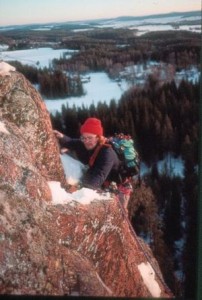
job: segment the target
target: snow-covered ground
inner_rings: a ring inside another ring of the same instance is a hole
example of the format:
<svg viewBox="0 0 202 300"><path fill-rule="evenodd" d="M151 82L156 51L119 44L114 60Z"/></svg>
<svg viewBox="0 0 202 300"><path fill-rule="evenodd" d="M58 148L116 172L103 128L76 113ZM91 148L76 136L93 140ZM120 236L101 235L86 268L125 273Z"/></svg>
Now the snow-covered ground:
<svg viewBox="0 0 202 300"><path fill-rule="evenodd" d="M142 64L128 67L122 74L122 78L118 82L109 78L105 72L100 72L92 73L87 74L87 77L90 77L90 80L83 83L85 95L80 97L69 97L67 98L54 100L46 99L45 100L46 105L49 111L54 114L57 111L61 111L62 106L67 104L71 108L75 105L76 107L80 107L83 105L88 108L93 103L96 107L99 102L109 104L112 99L118 102L124 92L134 85L139 86L143 86L149 75L156 71L154 69L153 64L149 62L146 66ZM174 78L177 84L183 79L194 82L198 82L200 74L199 70L195 67L191 67L190 69L184 70L175 73ZM166 64L162 65L162 70L159 62L155 67L160 69L159 73L162 80L166 80L167 69L168 69ZM131 71L134 75L134 79L132 80ZM128 76L130 76L130 80L126 80Z"/></svg>
<svg viewBox="0 0 202 300"><path fill-rule="evenodd" d="M105 72L97 72L95 73L90 73L86 76L91 78L90 80L83 83L84 90L86 94L80 97L70 97L63 99L52 100L46 99L45 100L46 105L49 111L54 114L57 111L61 111L62 105L68 104L71 109L75 104L76 107L80 107L83 105L88 108L92 104L96 105L100 102L109 104L112 99L118 101L123 93L125 91L129 88L129 84L124 80L119 83L113 80L111 80Z"/></svg>
<svg viewBox="0 0 202 300"><path fill-rule="evenodd" d="M8 45L4 44L0 44L0 51L4 51L8 49L10 47Z"/></svg>
<svg viewBox="0 0 202 300"><path fill-rule="evenodd" d="M180 15L176 16L158 17L144 18L140 20L141 19L125 20L121 20L115 19L103 21L101 24L97 25L98 28L127 28L131 30L137 30L136 36L137 35L139 36L148 32L155 31L177 30L183 30L196 32L201 33L201 26L199 25L180 25L180 22L190 21L201 20L201 16L188 16L184 17L182 13L181 17Z"/></svg>
<svg viewBox="0 0 202 300"><path fill-rule="evenodd" d="M38 68L42 68L47 67L47 68L52 65L52 60L56 58L57 59L64 57L67 59L71 57L76 50L64 49L58 49L54 50L54 49L47 47L43 47L45 48L36 48L24 50L6 51L2 51L2 53L0 53L0 59L4 60L5 61L13 61L17 60L23 64L30 65ZM3 50L1 46L3 45L0 45L0 50ZM4 47L5 49L5 44Z"/></svg>

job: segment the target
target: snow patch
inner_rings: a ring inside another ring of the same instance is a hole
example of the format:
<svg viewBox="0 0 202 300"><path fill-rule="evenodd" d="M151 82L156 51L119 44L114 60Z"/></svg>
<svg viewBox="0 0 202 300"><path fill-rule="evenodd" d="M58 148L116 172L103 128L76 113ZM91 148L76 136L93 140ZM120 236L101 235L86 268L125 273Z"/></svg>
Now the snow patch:
<svg viewBox="0 0 202 300"><path fill-rule="evenodd" d="M175 158L169 153L168 153L164 159L157 162L159 163L157 164L158 172L161 174L165 173L171 177L178 176L182 178L184 177L184 162L181 157Z"/></svg>
<svg viewBox="0 0 202 300"><path fill-rule="evenodd" d="M69 155L68 154L64 154L60 156L64 170L67 182L71 185L75 185L78 184L81 178L86 167L79 161L73 158Z"/></svg>
<svg viewBox="0 0 202 300"><path fill-rule="evenodd" d="M65 49L54 49L47 47L43 47L41 48L35 48L22 50L4 51L1 54L1 58L6 61L13 61L17 60L23 64L32 66L38 68L47 68L52 67L52 61L54 58L59 59L64 56L67 59L72 57L72 56L76 51L77 50Z"/></svg>
<svg viewBox="0 0 202 300"><path fill-rule="evenodd" d="M61 183L57 181L49 181L48 184L50 188L52 196L52 202L54 205L59 204L64 204L72 200L72 196L71 194L66 192L64 188L61 187Z"/></svg>
<svg viewBox="0 0 202 300"><path fill-rule="evenodd" d="M10 134L9 133L6 128L4 123L0 121L0 132L2 132L6 134Z"/></svg>
<svg viewBox="0 0 202 300"><path fill-rule="evenodd" d="M157 169L160 175L161 175L165 174L171 178L179 176L180 178L184 178L184 162L182 158L180 156L176 158L171 155L172 154L167 154L165 158L157 162ZM152 170L152 166L150 167L149 167L143 162L141 162L140 169L140 173L141 177L146 176L144 175L150 174Z"/></svg>
<svg viewBox="0 0 202 300"><path fill-rule="evenodd" d="M160 289L159 285L155 279L155 273L153 269L149 263L148 262L146 263L142 263L138 265L138 268L142 277L144 283L147 287L149 291L153 297L160 297L161 293L161 289Z"/></svg>
<svg viewBox="0 0 202 300"><path fill-rule="evenodd" d="M110 193L99 193L96 191L91 189L85 188L83 188L79 190L73 193L72 193L74 200L83 204L89 204L91 201L96 200L109 200L113 198L110 195Z"/></svg>
<svg viewBox="0 0 202 300"><path fill-rule="evenodd" d="M3 61L1 62L0 63L0 76L11 76L11 73L10 72L17 70L15 69L16 68L7 63Z"/></svg>
<svg viewBox="0 0 202 300"><path fill-rule="evenodd" d="M49 181L48 184L50 188L52 196L52 203L53 205L62 204L68 204L73 201L75 201L82 204L89 204L91 201L96 200L111 200L112 198L109 193L99 193L96 191L91 189L85 188L83 188L72 193L70 193L66 192L64 188L61 187L61 183L57 181Z"/></svg>

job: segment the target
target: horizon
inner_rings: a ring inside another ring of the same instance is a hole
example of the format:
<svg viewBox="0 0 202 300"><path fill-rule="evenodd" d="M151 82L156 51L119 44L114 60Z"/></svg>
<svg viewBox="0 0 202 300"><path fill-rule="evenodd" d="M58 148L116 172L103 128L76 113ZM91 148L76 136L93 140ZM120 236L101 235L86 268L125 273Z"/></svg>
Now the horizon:
<svg viewBox="0 0 202 300"><path fill-rule="evenodd" d="M108 17L89 19L78 20L74 20L68 21L70 20L58 21L51 21L43 23L42 22L19 24L1 25L0 23L0 28L3 27L27 26L38 25L46 25L56 23L54 24L66 23L70 23L87 22L103 20L106 20L122 18L142 18L153 17L159 15L163 15L176 14L180 13L179 14L195 12L200 12L200 10L191 10L189 11L174 11L163 13L158 13L143 15L121 15L114 17Z"/></svg>
<svg viewBox="0 0 202 300"><path fill-rule="evenodd" d="M183 13L201 10L201 3L197 0L172 0L169 1L165 0L144 0L144 4L138 0L104 0L100 3L94 0L42 0L44 1L36 0L0 0L0 27L41 24L54 23L77 22L82 22L103 19L109 19L121 17L146 17L152 15L175 13Z"/></svg>

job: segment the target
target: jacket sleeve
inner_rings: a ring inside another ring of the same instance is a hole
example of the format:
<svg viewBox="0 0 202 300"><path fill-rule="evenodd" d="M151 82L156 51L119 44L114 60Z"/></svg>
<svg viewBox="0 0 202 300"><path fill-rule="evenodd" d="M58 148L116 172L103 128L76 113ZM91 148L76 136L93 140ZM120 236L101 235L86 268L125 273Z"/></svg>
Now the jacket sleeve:
<svg viewBox="0 0 202 300"><path fill-rule="evenodd" d="M63 138L60 138L59 141L60 145L64 147L66 146L66 147L72 144L71 143L71 142L73 139L65 135L64 134Z"/></svg>
<svg viewBox="0 0 202 300"><path fill-rule="evenodd" d="M106 179L110 172L114 164L114 158L113 151L111 148L103 147L98 154L92 167L90 167L86 173L84 175L82 181L83 186L94 189L100 188Z"/></svg>
<svg viewBox="0 0 202 300"><path fill-rule="evenodd" d="M69 149L70 150L77 150L77 148L82 147L82 144L80 140L76 138L72 138L65 135L64 134L63 138L59 139L59 143L61 147L65 147Z"/></svg>

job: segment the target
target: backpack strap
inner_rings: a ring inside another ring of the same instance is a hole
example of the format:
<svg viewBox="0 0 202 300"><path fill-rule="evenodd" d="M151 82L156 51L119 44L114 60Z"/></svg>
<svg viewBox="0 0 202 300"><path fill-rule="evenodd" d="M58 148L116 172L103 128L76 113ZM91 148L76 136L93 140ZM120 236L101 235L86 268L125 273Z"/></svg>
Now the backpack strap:
<svg viewBox="0 0 202 300"><path fill-rule="evenodd" d="M104 143L100 143L95 149L95 150L90 158L88 163L90 167L92 167L95 161L95 159L96 159L99 152L102 147L111 147L111 145L109 144Z"/></svg>

